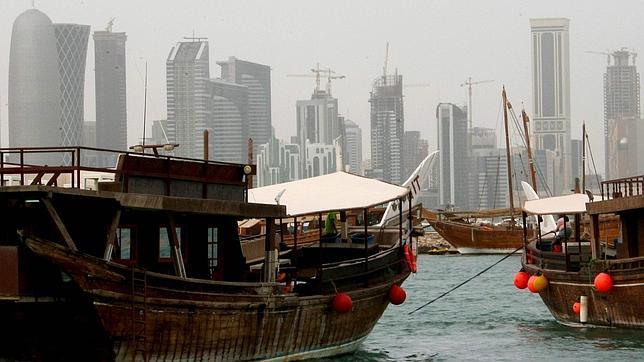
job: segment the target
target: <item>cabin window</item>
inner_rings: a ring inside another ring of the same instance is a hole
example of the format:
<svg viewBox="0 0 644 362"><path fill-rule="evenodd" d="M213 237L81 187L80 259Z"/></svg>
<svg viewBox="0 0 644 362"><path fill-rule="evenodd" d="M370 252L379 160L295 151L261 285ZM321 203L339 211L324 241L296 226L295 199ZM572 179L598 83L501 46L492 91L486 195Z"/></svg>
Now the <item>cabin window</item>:
<svg viewBox="0 0 644 362"><path fill-rule="evenodd" d="M123 260L128 260L132 259L132 236L133 232L131 227L119 227L117 230L117 234L118 250L116 250L117 258Z"/></svg>
<svg viewBox="0 0 644 362"><path fill-rule="evenodd" d="M159 259L171 259L171 247L170 238L168 232L168 227L162 225L159 229ZM176 227L177 240L179 245L181 245L181 227Z"/></svg>
<svg viewBox="0 0 644 362"><path fill-rule="evenodd" d="M218 245L218 228L210 227L208 230L208 239L207 243L208 251L208 261L209 269L212 276L218 265L218 249L217 251Z"/></svg>

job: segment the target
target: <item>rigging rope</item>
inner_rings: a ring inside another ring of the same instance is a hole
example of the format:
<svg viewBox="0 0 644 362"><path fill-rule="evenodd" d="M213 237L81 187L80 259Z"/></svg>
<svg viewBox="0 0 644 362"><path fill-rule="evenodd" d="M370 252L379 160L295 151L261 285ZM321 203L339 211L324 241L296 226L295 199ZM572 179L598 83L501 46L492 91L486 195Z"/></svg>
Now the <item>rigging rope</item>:
<svg viewBox="0 0 644 362"><path fill-rule="evenodd" d="M597 182L597 184L601 191L601 184L597 171L592 151L589 140L588 135L589 134L585 134L587 142L586 143L588 147L589 152L595 175ZM584 190L583 190L584 192L586 191Z"/></svg>
<svg viewBox="0 0 644 362"><path fill-rule="evenodd" d="M459 288L464 285L470 281L483 274L515 253L523 248L523 245L508 254L493 264L489 266L473 276L461 283L428 302L424 304L412 311L408 313L408 315L412 314L421 309L422 309L436 301L451 293L453 291Z"/></svg>

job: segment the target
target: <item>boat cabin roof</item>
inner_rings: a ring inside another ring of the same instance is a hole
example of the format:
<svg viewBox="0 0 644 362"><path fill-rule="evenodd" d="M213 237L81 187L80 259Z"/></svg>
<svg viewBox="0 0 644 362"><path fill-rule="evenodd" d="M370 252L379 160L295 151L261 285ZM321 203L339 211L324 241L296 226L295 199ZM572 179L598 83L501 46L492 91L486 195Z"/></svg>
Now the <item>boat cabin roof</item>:
<svg viewBox="0 0 644 362"><path fill-rule="evenodd" d="M331 174L279 184L252 189L248 190L248 201L269 204L286 205L287 215L291 217L342 210L363 209L386 203L390 201L405 197L410 192L408 187L403 187L353 174L339 171Z"/></svg>
<svg viewBox="0 0 644 362"><path fill-rule="evenodd" d="M523 207L523 211L529 214L536 214L540 215L553 214L561 214L586 213L586 205L589 201L588 195L584 194L577 193L573 194L525 201Z"/></svg>

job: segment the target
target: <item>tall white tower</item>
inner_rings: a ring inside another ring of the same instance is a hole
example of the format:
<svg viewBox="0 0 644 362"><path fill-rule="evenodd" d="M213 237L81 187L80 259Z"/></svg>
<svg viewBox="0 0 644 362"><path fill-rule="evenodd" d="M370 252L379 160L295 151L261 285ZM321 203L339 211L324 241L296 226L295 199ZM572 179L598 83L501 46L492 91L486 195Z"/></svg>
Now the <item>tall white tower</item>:
<svg viewBox="0 0 644 362"><path fill-rule="evenodd" d="M557 196L572 186L571 173L571 157L570 153L571 143L570 96L569 41L569 20L564 18L541 18L530 20L531 26L532 71L533 87L534 120L532 124L532 131L535 136L535 148L540 149L555 151L556 162L554 176L556 181L552 193Z"/></svg>

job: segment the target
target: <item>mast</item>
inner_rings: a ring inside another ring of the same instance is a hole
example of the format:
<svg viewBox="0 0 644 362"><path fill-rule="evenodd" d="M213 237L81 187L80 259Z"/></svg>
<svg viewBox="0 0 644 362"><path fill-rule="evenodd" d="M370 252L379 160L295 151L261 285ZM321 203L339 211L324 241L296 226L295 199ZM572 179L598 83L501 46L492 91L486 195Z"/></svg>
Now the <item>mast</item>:
<svg viewBox="0 0 644 362"><path fill-rule="evenodd" d="M510 144L509 139L508 116L507 112L508 104L506 92L504 85L502 92L503 104L504 124L505 130L506 150L506 154L508 174L509 198L510 210L512 225L514 224L514 210L513 191L512 178L511 159Z"/></svg>
<svg viewBox="0 0 644 362"><path fill-rule="evenodd" d="M581 181L582 179L581 188L582 192L585 192L586 189L585 184L585 173L586 153L585 155L586 149L586 131L585 122L583 122L582 125L582 134L583 132L582 139L582 166Z"/></svg>
<svg viewBox="0 0 644 362"><path fill-rule="evenodd" d="M522 110L522 115L526 144L530 170L532 186L535 192L537 192L536 170L533 157L530 141L529 130L528 123L529 125L529 118L525 110Z"/></svg>

